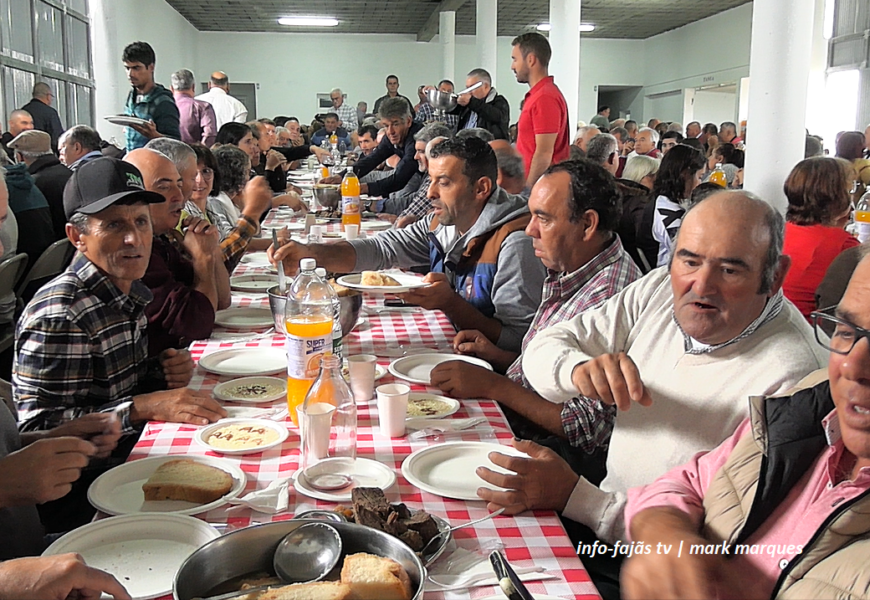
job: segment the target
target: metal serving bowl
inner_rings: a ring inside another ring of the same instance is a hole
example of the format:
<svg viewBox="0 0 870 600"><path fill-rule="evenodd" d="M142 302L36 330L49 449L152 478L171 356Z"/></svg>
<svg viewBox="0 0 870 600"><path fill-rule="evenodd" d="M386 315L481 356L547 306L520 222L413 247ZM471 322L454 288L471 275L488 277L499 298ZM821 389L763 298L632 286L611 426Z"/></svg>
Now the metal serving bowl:
<svg viewBox="0 0 870 600"><path fill-rule="evenodd" d="M272 561L274 553L279 543L286 535L302 525L313 521L303 519L269 523L237 530L209 542L194 552L182 565L176 575L173 590L174 600L189 600L210 595L216 587L233 579L259 572L273 573ZM335 522L330 524L339 532L342 539L343 551L337 567L327 576L326 580L337 580L345 555L364 552L394 560L406 570L412 583L413 600L422 598L426 571L421 561L407 545L398 539L375 529L355 524Z"/></svg>
<svg viewBox="0 0 870 600"><path fill-rule="evenodd" d="M341 197L340 185L324 184L316 184L313 188L313 194L321 206L328 208L335 208L339 206Z"/></svg>
<svg viewBox="0 0 870 600"><path fill-rule="evenodd" d="M339 297L341 309L340 321L342 337L348 335L357 322L362 305L362 294L355 294L353 295ZM285 313L286 297L280 294L278 290L278 285L268 289L270 307L277 332L285 333Z"/></svg>
<svg viewBox="0 0 870 600"><path fill-rule="evenodd" d="M425 92L428 101L433 108L445 111L450 111L456 108L458 95L455 94L441 91L436 88L429 89Z"/></svg>

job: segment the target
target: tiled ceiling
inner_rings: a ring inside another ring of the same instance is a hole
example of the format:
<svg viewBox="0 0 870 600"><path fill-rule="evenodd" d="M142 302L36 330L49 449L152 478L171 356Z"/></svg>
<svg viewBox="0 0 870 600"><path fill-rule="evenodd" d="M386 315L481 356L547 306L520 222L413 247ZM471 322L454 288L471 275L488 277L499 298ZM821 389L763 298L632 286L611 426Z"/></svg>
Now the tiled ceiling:
<svg viewBox="0 0 870 600"><path fill-rule="evenodd" d="M327 29L333 33L386 33L417 34L440 4L437 0L166 0L194 26L201 31L276 32L323 32L322 28L305 28L280 26L276 20L283 16L330 16L341 20L339 26ZM590 37L643 39L681 26L743 4L750 0L582 0L582 21L596 25L595 32L584 34ZM510 36L532 29L536 24L548 21L549 0L498 0L498 35ZM467 0L456 14L456 34L473 36L476 25L475 0Z"/></svg>

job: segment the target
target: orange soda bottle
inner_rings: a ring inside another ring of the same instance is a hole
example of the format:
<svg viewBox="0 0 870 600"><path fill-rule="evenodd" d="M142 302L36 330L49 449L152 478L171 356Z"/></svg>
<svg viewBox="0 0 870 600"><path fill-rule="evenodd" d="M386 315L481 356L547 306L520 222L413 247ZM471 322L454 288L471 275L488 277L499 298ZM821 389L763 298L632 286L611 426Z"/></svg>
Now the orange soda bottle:
<svg viewBox="0 0 870 600"><path fill-rule="evenodd" d="M352 169L348 169L341 184L342 204L342 224L341 228L343 232L346 225L351 224L361 225L361 219L360 182L356 175Z"/></svg>
<svg viewBox="0 0 870 600"><path fill-rule="evenodd" d="M722 167L722 163L717 163L715 169L712 171L708 180L709 182L717 184L724 188L728 187L726 175Z"/></svg>

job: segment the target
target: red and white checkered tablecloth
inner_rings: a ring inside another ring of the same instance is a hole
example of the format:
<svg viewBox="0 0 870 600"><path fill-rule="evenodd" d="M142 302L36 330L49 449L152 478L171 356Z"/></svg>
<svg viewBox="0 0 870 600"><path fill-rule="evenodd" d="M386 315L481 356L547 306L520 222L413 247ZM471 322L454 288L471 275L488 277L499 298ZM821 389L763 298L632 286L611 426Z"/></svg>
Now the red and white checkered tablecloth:
<svg viewBox="0 0 870 600"><path fill-rule="evenodd" d="M556 514L549 511L539 511L512 517L502 516L453 533L458 545L471 550L479 549L482 543L502 542L509 562L517 565L542 567L556 578L526 584L532 594L546 594L564 598L594 599L599 597ZM379 434L373 401L358 404L357 456L376 460L396 471L397 483L385 493L391 502L402 502L414 509L423 509L456 524L485 516L488 512L484 501L472 502L448 499L422 491L410 484L401 474L402 461L414 451L441 441L438 437L415 441L388 438ZM236 464L246 473L248 480L244 493L264 488L277 478L294 476L300 461L298 429L287 419L286 423L292 434L280 447L260 453L237 456L217 455L194 442L196 427L170 423L148 422L129 460L166 455L195 454L217 456ZM344 339L345 354L377 353L401 344L434 347L450 345L455 329L440 311L424 311L420 313L378 312L367 309L382 305L382 300L366 297L361 315L366 320ZM486 416L486 425L460 434L451 434L451 440L482 441L510 445L512 436L503 413L494 400L464 400L456 417ZM289 519L295 512L316 507L334 508L335 504L313 499L300 494L291 486L289 512L277 515L254 513L251 509L225 506L197 516L211 523L228 523L232 527L243 527L252 523ZM196 363L205 354L231 347L284 347L283 335L274 335L253 341L233 344L216 340L197 342L190 347ZM465 599L485 597L500 593L497 587L489 586L450 592L426 592L425 598ZM213 375L197 366L190 387L209 391L218 383L233 378ZM267 297L234 293L233 306L268 306ZM257 272L242 264L235 274ZM434 388L412 385L413 390L439 392ZM377 383L390 383L394 378L389 374ZM379 357L378 364L387 366L391 359Z"/></svg>

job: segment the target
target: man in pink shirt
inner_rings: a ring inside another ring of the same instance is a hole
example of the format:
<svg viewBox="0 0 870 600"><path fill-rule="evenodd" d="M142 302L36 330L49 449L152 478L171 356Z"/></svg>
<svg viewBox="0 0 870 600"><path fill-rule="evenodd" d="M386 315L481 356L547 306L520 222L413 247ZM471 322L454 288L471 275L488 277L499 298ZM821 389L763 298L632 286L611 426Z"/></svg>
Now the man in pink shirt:
<svg viewBox="0 0 870 600"><path fill-rule="evenodd" d="M548 167L570 157L570 139L567 104L553 77L548 75L548 66L551 55L551 49L548 41L543 35L532 32L517 36L512 42L511 67L519 83L528 83L530 88L525 97L518 125L517 149L524 158L527 179L526 186L529 190Z"/></svg>
<svg viewBox="0 0 870 600"><path fill-rule="evenodd" d="M788 395L753 399L750 417L716 449L699 455L649 485L631 490L624 517L636 549L641 542L644 549L626 562L621 576L624 598L691 598L730 597L799 598L868 597L867 558L870 554L870 329L870 312L865 301L870 293L870 256L859 264L837 309L813 313L817 340L831 352L827 371L812 373Z"/></svg>
<svg viewBox="0 0 870 600"><path fill-rule="evenodd" d="M185 68L173 73L171 77L173 95L180 114L180 131L182 141L188 144L201 143L209 148L214 144L217 134L216 116L212 105L205 101L195 99L195 81L193 73Z"/></svg>

